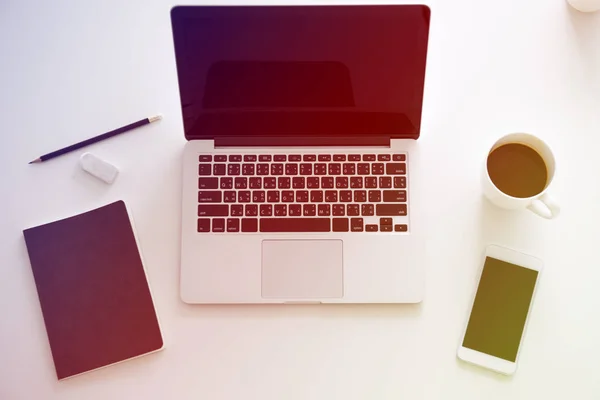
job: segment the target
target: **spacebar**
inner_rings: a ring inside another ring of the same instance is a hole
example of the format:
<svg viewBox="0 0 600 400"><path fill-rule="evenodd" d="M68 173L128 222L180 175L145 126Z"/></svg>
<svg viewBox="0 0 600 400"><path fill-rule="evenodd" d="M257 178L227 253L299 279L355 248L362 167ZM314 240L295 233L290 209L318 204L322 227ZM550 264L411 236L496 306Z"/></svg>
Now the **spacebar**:
<svg viewBox="0 0 600 400"><path fill-rule="evenodd" d="M331 230L330 225L330 218L262 218L259 220L260 224L260 232L328 232Z"/></svg>

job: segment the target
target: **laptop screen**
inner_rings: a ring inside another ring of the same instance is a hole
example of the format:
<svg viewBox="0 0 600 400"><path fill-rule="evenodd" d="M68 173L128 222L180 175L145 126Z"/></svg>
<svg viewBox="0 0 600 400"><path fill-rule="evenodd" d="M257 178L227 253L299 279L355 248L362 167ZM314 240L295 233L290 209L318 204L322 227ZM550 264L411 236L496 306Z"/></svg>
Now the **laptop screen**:
<svg viewBox="0 0 600 400"><path fill-rule="evenodd" d="M402 138L418 138L420 130L430 12L425 5L374 5L372 6L180 6L172 9L171 14L180 96L186 139L253 136L268 137L307 137L341 137L373 135Z"/></svg>

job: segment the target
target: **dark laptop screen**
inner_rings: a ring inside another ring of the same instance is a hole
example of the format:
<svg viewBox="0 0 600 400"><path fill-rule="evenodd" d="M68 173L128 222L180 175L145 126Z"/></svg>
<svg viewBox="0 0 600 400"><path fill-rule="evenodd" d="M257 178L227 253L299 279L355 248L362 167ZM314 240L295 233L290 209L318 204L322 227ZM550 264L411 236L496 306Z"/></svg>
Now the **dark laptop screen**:
<svg viewBox="0 0 600 400"><path fill-rule="evenodd" d="M429 24L429 8L417 5L372 6L221 6L217 7L185 6L175 7L171 13L179 86L185 132L188 139L246 136L276 137L299 136L308 138L318 136L340 137L374 135L393 137L418 138L420 129Z"/></svg>

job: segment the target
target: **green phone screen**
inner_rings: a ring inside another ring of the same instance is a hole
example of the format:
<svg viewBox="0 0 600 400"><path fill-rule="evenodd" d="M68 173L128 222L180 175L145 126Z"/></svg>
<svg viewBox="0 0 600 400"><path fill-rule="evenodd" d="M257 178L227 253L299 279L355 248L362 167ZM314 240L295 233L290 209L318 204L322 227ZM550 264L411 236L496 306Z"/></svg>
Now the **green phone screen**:
<svg viewBox="0 0 600 400"><path fill-rule="evenodd" d="M486 257L482 273L462 346L509 361L515 362L538 275L538 271L526 268L493 258Z"/></svg>

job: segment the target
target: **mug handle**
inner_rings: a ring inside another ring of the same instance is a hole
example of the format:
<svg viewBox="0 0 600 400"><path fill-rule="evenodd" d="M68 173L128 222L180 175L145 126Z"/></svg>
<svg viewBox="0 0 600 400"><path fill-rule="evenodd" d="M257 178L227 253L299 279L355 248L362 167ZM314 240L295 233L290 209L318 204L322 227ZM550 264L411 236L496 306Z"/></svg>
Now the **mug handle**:
<svg viewBox="0 0 600 400"><path fill-rule="evenodd" d="M558 216L560 212L560 207L557 203L549 194L546 193L538 199L534 199L530 205L527 208L531 211L544 218L548 219L552 219Z"/></svg>

